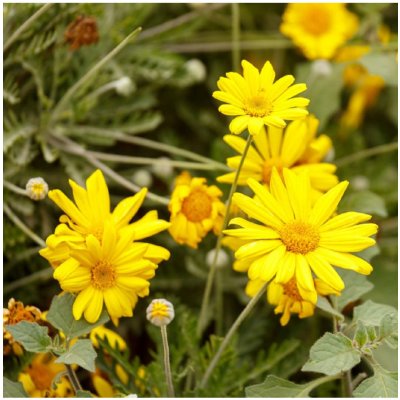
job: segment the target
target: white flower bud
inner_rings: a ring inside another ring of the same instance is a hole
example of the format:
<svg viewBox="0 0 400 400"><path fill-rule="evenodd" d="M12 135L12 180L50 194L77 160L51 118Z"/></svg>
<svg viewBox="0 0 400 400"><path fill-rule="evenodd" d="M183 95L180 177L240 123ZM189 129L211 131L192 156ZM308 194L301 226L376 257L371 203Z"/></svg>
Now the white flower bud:
<svg viewBox="0 0 400 400"><path fill-rule="evenodd" d="M149 187L151 186L153 182L153 178L151 174L148 170L144 169L139 169L134 173L132 177L132 181L137 185L141 187Z"/></svg>
<svg viewBox="0 0 400 400"><path fill-rule="evenodd" d="M353 188L354 189L359 191L368 189L370 185L368 178L362 175L356 175L358 176L354 176L351 180L351 185Z"/></svg>
<svg viewBox="0 0 400 400"><path fill-rule="evenodd" d="M48 186L44 179L40 177L30 178L26 185L26 190L27 194L31 199L36 200L41 200L45 198L48 192Z"/></svg>
<svg viewBox="0 0 400 400"><path fill-rule="evenodd" d="M206 68L204 64L201 60L197 59L189 59L185 64L185 68L186 70L191 76L195 82L203 82L206 77Z"/></svg>
<svg viewBox="0 0 400 400"><path fill-rule="evenodd" d="M327 60L319 59L321 60L315 60L312 64L312 73L316 75L317 76L327 76L331 75L332 71L332 67L331 63Z"/></svg>
<svg viewBox="0 0 400 400"><path fill-rule="evenodd" d="M220 249L217 256L216 265L217 268L222 268L227 266L229 261L229 258L226 252L222 249ZM211 268L215 255L215 249L212 249L207 253L206 257L206 261L207 265Z"/></svg>
<svg viewBox="0 0 400 400"><path fill-rule="evenodd" d="M120 95L126 97L133 93L136 89L136 87L133 81L128 77L125 76L114 82L116 92Z"/></svg>
<svg viewBox="0 0 400 400"><path fill-rule="evenodd" d="M174 318L175 314L173 305L168 301L164 299L154 299L146 309L146 316L149 321L153 324L160 327L169 324Z"/></svg>
<svg viewBox="0 0 400 400"><path fill-rule="evenodd" d="M157 159L156 159L154 165L153 163L152 169L153 173L157 176L166 178L170 177L173 173L173 166L172 166L170 161L172 161L167 157L161 157Z"/></svg>

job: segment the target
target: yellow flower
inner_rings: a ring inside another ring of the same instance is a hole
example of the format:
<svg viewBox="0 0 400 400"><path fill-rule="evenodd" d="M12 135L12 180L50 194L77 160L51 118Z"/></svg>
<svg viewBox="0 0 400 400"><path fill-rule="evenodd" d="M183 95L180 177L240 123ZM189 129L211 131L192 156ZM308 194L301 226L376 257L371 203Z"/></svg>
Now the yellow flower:
<svg viewBox="0 0 400 400"><path fill-rule="evenodd" d="M57 384L56 389L52 389L51 385L54 378L60 373L66 371L64 364L57 364L54 362L56 358L49 353L41 353L36 355L27 368L19 374L18 379L22 384L29 396L34 398L43 397L74 397L74 392L67 378L66 377L62 377L60 382Z"/></svg>
<svg viewBox="0 0 400 400"><path fill-rule="evenodd" d="M298 84L291 86L295 80L292 75L285 75L274 83L275 72L270 62L266 62L260 71L248 61L242 60L243 76L235 72L229 72L218 80L217 85L220 90L213 93L213 97L228 104L220 105L219 110L223 115L236 116L231 122L229 128L232 133L239 134L247 128L251 135L258 135L264 125L282 128L286 126L285 120L293 120L304 117L309 112L304 109L309 103L309 99L294 96L306 90L306 84Z"/></svg>
<svg viewBox="0 0 400 400"><path fill-rule="evenodd" d="M238 181L238 185L246 185L248 178L253 178L259 182L269 185L273 166L281 173L284 168L288 168L297 173L307 171L310 177L314 197L318 196L338 183L338 179L334 174L337 167L333 164L320 162L333 146L329 136L321 135L316 139L316 134L319 122L314 116L311 115L303 119L291 122L284 131L283 129L270 127L265 131L264 127L260 134L254 137L254 146L250 147L240 173ZM228 158L227 165L234 169L238 168L246 143L244 139L231 135L225 135L224 140L241 155ZM229 183L233 182L236 172L232 172L216 178L218 182Z"/></svg>
<svg viewBox="0 0 400 400"><path fill-rule="evenodd" d="M285 35L291 38L296 45L300 47L306 57L310 59L331 59L339 48L357 32L359 24L357 16L347 10L345 4L339 3L294 3L288 5L283 15L283 21L280 27L280 31Z"/></svg>
<svg viewBox="0 0 400 400"><path fill-rule="evenodd" d="M119 334L114 331L103 326L99 326L92 329L90 333L89 337L95 347L97 348L99 347L98 338L105 340L105 337L112 348L119 348L119 350L123 351L128 347L125 341Z"/></svg>
<svg viewBox="0 0 400 400"><path fill-rule="evenodd" d="M169 228L169 232L177 243L182 244L186 244L191 247L196 248L201 241L210 230L214 230L216 234L221 227L225 210L225 206L220 200L222 193L215 185L207 186L205 178L192 178L186 171L177 178L176 185L171 197L169 205L171 227Z"/></svg>
<svg viewBox="0 0 400 400"><path fill-rule="evenodd" d="M98 369L96 369L95 373L91 374L92 380L93 385L99 397L104 398L109 398L120 397L119 391L114 388L109 379L103 372ZM122 367L117 363L115 367L115 372L121 382L125 385L127 385L129 380L129 376Z"/></svg>
<svg viewBox="0 0 400 400"><path fill-rule="evenodd" d="M59 282L62 289L69 292L78 293L73 306L73 316L78 320L84 314L86 320L91 323L96 322L100 316L104 302L111 318L118 318L124 316L132 316L138 297L143 297L149 294L149 280L154 276L157 265L144 257L149 245L143 243L132 242L132 232L118 231L113 223L106 220L101 241L92 234L87 235L85 242L85 247L79 247L75 249L71 249L69 258L56 268L53 275Z"/></svg>
<svg viewBox="0 0 400 400"><path fill-rule="evenodd" d="M377 225L372 223L359 224L370 219L371 215L355 212L348 212L334 216L336 208L348 185L347 181L341 182L323 195L312 206L310 198L310 180L306 174L297 175L285 167L282 180L277 170L273 169L270 184L270 190L253 179L248 179L248 185L256 195L254 199L240 193L234 193L233 201L250 217L262 223L260 225L242 218L234 218L229 222L242 227L237 229L228 229L223 233L249 241L235 252L235 257L239 260L253 259L247 273L251 280L260 279L267 283L275 277L276 283L284 284L294 277L301 288L303 298L315 304L317 295L313 280L313 274L336 291L341 291L344 287L344 282L332 266L350 269L362 274L369 274L372 270L372 266L361 258L349 253L361 251L375 244L375 240L369 237L377 232Z"/></svg>

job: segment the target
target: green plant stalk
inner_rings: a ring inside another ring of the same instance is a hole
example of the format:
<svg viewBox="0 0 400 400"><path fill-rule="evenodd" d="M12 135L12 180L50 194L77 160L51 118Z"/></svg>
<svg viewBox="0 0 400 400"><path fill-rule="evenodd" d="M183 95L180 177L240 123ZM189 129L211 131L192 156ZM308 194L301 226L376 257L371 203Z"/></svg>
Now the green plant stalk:
<svg viewBox="0 0 400 400"><path fill-rule="evenodd" d="M75 395L78 391L82 390L82 388L73 368L68 364L64 364L67 370L67 374L75 393Z"/></svg>
<svg viewBox="0 0 400 400"><path fill-rule="evenodd" d="M20 228L27 236L42 247L46 247L46 244L44 240L37 235L25 225L11 209L7 204L3 204L3 209L6 214L14 224Z"/></svg>
<svg viewBox="0 0 400 400"><path fill-rule="evenodd" d="M49 279L52 275L54 271L52 268L47 268L42 270L33 273L29 275L12 282L11 283L4 286L4 293L8 293L14 290L28 285L39 280L45 280Z"/></svg>
<svg viewBox="0 0 400 400"><path fill-rule="evenodd" d="M197 328L197 332L198 336L200 336L205 324L206 314L209 304L209 300L216 270L216 264L218 257L219 250L220 250L222 245L223 231L228 224L230 210L232 201L232 197L237 188L237 184L241 170L249 148L251 144L252 140L252 136L249 134L238 168L236 172L234 180L231 187L227 203L224 219L222 226L221 231L218 236L213 259L207 279L206 285L203 297L202 302ZM218 309L216 315L219 315L220 311Z"/></svg>
<svg viewBox="0 0 400 400"><path fill-rule="evenodd" d="M28 196L26 190L17 186L12 183L5 180L3 182L3 186L4 186L15 193L25 196Z"/></svg>
<svg viewBox="0 0 400 400"><path fill-rule="evenodd" d="M377 155L388 153L394 151L398 149L398 142L393 142L395 143L390 143L374 147L360 151L345 157L339 159L334 162L338 167L341 167L363 159L368 158L372 156Z"/></svg>
<svg viewBox="0 0 400 400"><path fill-rule="evenodd" d="M4 45L3 50L3 54L7 51L12 44L16 41L21 34L25 31L43 14L55 3L48 3L44 5L41 8L29 18L12 34Z"/></svg>
<svg viewBox="0 0 400 400"><path fill-rule="evenodd" d="M161 328L161 333L163 346L164 362L164 366L166 378L167 386L168 397L175 397L171 371L170 365L169 346L168 344L167 329L166 325L162 325Z"/></svg>
<svg viewBox="0 0 400 400"><path fill-rule="evenodd" d="M229 343L231 339L243 321L249 314L266 290L267 284L266 282L262 287L257 293L249 302L232 325L230 329L221 344L217 352L211 361L200 383L199 388L205 388L210 377L213 371L221 357L225 349Z"/></svg>
<svg viewBox="0 0 400 400"><path fill-rule="evenodd" d="M307 395L314 389L319 386L325 383L338 379L340 379L341 375L339 372L338 374L330 376L324 376L319 378L312 381L311 385L309 386L304 390L296 395L296 397L301 398L308 397Z"/></svg>
<svg viewBox="0 0 400 400"><path fill-rule="evenodd" d="M68 90L55 107L51 115L50 122L53 122L57 120L60 114L68 104L68 103L79 89L93 77L97 72L100 69L109 61L114 57L128 44L141 32L141 28L139 27L132 32L104 57L100 60L83 76Z"/></svg>
<svg viewBox="0 0 400 400"><path fill-rule="evenodd" d="M216 293L216 332L217 336L222 336L224 327L224 316L223 312L224 304L224 297L223 274L224 270L217 268L216 273L215 285Z"/></svg>
<svg viewBox="0 0 400 400"><path fill-rule="evenodd" d="M232 65L234 71L238 72L240 67L240 3L231 3L232 19Z"/></svg>

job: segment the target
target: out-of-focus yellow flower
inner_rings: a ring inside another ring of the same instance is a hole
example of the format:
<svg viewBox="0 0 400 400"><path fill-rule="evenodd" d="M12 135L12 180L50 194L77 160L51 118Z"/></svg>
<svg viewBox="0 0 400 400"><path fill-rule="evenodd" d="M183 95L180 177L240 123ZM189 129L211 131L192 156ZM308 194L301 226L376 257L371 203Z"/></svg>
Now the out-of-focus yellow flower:
<svg viewBox="0 0 400 400"><path fill-rule="evenodd" d="M369 53L371 49L372 48L368 45L348 45L339 49L335 56L334 60L337 62L344 62L357 61L363 56Z"/></svg>
<svg viewBox="0 0 400 400"><path fill-rule="evenodd" d="M118 345L119 350L124 351L127 347L125 340L117 333L112 330L107 328L103 326L99 326L92 329L90 333L89 337L95 347L97 348L99 347L98 338L105 340L105 337L112 348L117 348Z"/></svg>
<svg viewBox="0 0 400 400"><path fill-rule="evenodd" d="M49 353L38 353L26 369L18 375L18 379L22 384L29 396L34 398L51 397L74 397L74 392L67 378L63 376L54 390L51 386L52 382L56 375L66 370L64 364L58 364L54 362L56 358Z"/></svg>
<svg viewBox="0 0 400 400"><path fill-rule="evenodd" d="M316 136L319 121L312 114L303 119L291 122L286 129L274 128L263 129L261 133L254 137L254 145L250 147L240 173L238 181L238 185L247 185L247 178L252 178L264 184L269 185L272 169L277 168L278 172L282 173L283 168L288 168L297 173L306 171L310 177L313 194L313 198L317 198L339 182L335 174L336 168L334 164L321 162L332 148L331 139L325 135ZM238 168L246 143L245 139L232 135L225 135L224 140L241 155L228 158L227 165L234 169ZM218 182L232 183L236 174L236 171L217 177Z"/></svg>
<svg viewBox="0 0 400 400"><path fill-rule="evenodd" d="M119 392L114 387L110 381L107 375L97 368L95 372L91 375L93 385L99 397L104 398L110 398L119 397ZM129 377L125 370L117 363L115 367L115 372L121 382L125 385L128 385Z"/></svg>
<svg viewBox="0 0 400 400"><path fill-rule="evenodd" d="M340 183L324 194L312 205L310 198L310 181L306 174L296 174L288 169L283 169L283 180L274 167L269 190L250 177L247 184L255 194L254 199L240 193L234 193L233 200L248 216L260 222L258 224L242 218L234 218L229 222L240 227L236 229L226 229L224 234L248 241L235 252L235 257L244 262L251 260L248 270L249 280L261 279L265 284L275 278L275 283L284 284L295 278L305 300L315 304L317 299L317 293L314 285L313 274L335 290L340 292L344 287L344 282L332 266L353 270L359 273L369 275L373 267L364 260L350 253L358 252L375 244L375 240L369 237L377 232L377 225L371 223L359 224L370 219L370 215L355 212L351 212L335 215L336 208L348 185L346 181Z"/></svg>
<svg viewBox="0 0 400 400"><path fill-rule="evenodd" d="M275 72L270 62L266 62L260 71L248 61L242 60L243 76L235 72L230 72L218 80L217 85L220 90L213 93L213 97L227 104L221 105L218 110L223 114L235 117L228 126L233 134L239 134L247 128L251 135L258 135L264 125L282 128L286 126L285 120L295 120L303 117L309 113L305 108L309 103L309 99L295 96L306 90L306 84L299 84L293 85L295 78L291 75L284 76L275 82Z"/></svg>
<svg viewBox="0 0 400 400"><path fill-rule="evenodd" d="M333 58L337 50L343 45L357 32L359 24L357 16L347 10L345 4L341 3L293 3L288 5L283 15L283 21L280 27L281 32L292 39L296 46L300 47L305 56L310 59L329 59Z"/></svg>
<svg viewBox="0 0 400 400"><path fill-rule="evenodd" d="M192 178L189 173L184 172L177 178L176 183L169 205L169 210L171 214L170 220L171 224L169 231L176 242L180 244L185 244L191 247L196 248L209 231L219 232L221 228L225 211L225 206L220 199L222 193L216 185L207 186L205 178Z"/></svg>
<svg viewBox="0 0 400 400"><path fill-rule="evenodd" d="M26 306L21 302L11 298L8 302L8 308L3 308L3 327L4 355L8 355L12 352L17 355L22 355L23 349L19 343L15 341L10 332L6 330L6 325L14 325L22 321L35 322L40 322L41 318L41 311L37 308L31 305Z"/></svg>

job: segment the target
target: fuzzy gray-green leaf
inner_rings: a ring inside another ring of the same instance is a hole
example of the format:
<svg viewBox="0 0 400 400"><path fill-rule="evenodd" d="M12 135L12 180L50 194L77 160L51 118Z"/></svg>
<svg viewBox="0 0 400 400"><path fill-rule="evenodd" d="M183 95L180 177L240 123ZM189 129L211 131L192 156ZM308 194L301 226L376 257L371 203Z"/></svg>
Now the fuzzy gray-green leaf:
<svg viewBox="0 0 400 400"><path fill-rule="evenodd" d="M95 365L94 361L97 355L90 340L88 339L80 339L55 361L57 363L72 364L76 364L87 370L91 372L95 372Z"/></svg>
<svg viewBox="0 0 400 400"><path fill-rule="evenodd" d="M35 322L22 321L17 324L13 325L7 325L6 328L12 335L15 340L22 344L24 348L28 351L33 352L44 352L48 351L48 347L51 346L52 342L50 337L48 334L48 328L41 326Z"/></svg>
<svg viewBox="0 0 400 400"><path fill-rule="evenodd" d="M390 372L380 367L374 369L374 375L371 377L366 379L355 389L353 393L354 397L371 398L376 398L380 397L389 398L398 398L398 374L395 372Z"/></svg>

